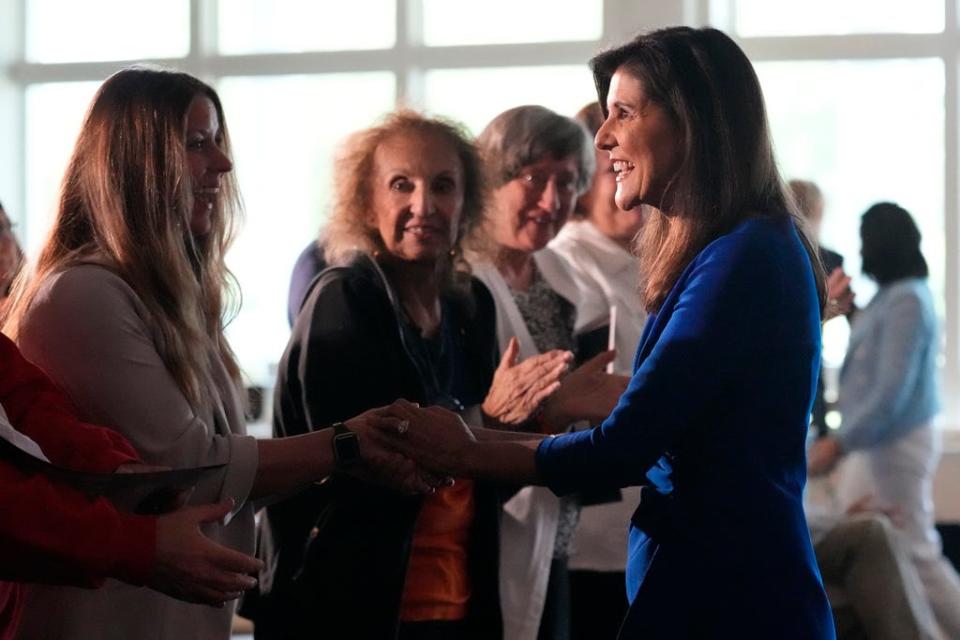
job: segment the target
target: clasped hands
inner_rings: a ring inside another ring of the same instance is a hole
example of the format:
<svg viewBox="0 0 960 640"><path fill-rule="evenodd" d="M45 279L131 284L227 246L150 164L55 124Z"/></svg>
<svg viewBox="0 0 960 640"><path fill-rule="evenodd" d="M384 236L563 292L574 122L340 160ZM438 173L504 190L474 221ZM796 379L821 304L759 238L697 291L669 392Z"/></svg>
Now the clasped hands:
<svg viewBox="0 0 960 640"><path fill-rule="evenodd" d="M407 493L431 493L439 488L453 483L452 478L465 476L464 461L469 448L477 439L458 413L437 406L425 407L400 399L387 406L369 411L346 422L345 426L358 434L361 463L346 471L366 481L388 486Z"/></svg>
<svg viewBox="0 0 960 640"><path fill-rule="evenodd" d="M345 423L348 428L357 432L363 464L349 471L361 478L412 493L428 493L453 482L452 478L471 475L471 455L476 452L476 433L492 433L471 429L460 415L440 407L422 407L404 400L398 400L391 405L370 411ZM559 350L537 355L518 362L519 346L515 338L510 340L493 378L490 390L481 407L484 425L499 428L507 427L522 430L539 411L541 425L552 431L562 431L580 419L596 424L610 413L627 385L628 377L608 374L604 370L616 354L612 351L601 353L568 374L573 354Z"/></svg>

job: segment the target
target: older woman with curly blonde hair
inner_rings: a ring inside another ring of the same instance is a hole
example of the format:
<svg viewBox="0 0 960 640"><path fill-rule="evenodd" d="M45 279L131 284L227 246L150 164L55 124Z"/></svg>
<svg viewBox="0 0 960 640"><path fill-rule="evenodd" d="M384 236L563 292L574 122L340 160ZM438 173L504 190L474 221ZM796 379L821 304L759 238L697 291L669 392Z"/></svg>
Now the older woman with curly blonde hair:
<svg viewBox="0 0 960 640"><path fill-rule="evenodd" d="M525 421L558 386L571 354L558 350L518 363L516 341L506 349L498 367L493 301L488 291L465 270L459 243L483 212L485 189L477 151L457 126L403 110L347 140L337 164L335 206L325 234L325 256L333 265L315 280L294 325L293 334L279 367L274 426L276 436L296 435L399 398L458 411L472 425L516 425ZM291 634L362 638L497 638L502 636L497 582L498 500L492 488L461 479L425 498L412 497L341 474L311 493L268 509L273 582L256 625L259 637L287 637Z"/></svg>

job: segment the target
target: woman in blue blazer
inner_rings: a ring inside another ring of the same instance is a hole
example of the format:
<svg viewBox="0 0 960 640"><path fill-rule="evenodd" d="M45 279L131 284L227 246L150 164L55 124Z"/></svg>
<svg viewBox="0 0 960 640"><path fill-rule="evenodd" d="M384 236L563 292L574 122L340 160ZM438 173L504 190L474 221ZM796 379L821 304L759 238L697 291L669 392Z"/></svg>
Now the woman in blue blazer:
<svg viewBox="0 0 960 640"><path fill-rule="evenodd" d="M402 433L384 434L425 467L454 476L474 476L513 482L546 484L557 493L640 485L642 498L630 522L627 589L631 605L620 638L738 638L815 640L835 637L831 617L809 539L800 497L806 480L804 444L818 371L824 276L811 243L801 234L775 165L760 86L748 59L730 38L713 29L672 28L646 34L591 61L605 119L595 141L610 154L617 176L616 204L625 210L644 204L657 208L639 238L640 295L650 315L635 357L632 381L611 415L597 428L551 438L468 428L442 409L405 407Z"/></svg>

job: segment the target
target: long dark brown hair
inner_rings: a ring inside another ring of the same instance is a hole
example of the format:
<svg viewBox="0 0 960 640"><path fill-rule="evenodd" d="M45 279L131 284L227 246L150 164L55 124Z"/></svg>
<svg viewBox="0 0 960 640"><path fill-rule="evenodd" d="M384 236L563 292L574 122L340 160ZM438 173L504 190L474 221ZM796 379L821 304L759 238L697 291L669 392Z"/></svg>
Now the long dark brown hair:
<svg viewBox="0 0 960 640"><path fill-rule="evenodd" d="M927 278L929 273L928 266L921 250L921 233L912 217L905 209L894 203L888 202L880 202L869 207L862 217L860 231L862 243L862 271L882 285L908 278Z"/></svg>
<svg viewBox="0 0 960 640"><path fill-rule="evenodd" d="M725 34L717 30L673 27L641 35L628 43L600 54L590 61L603 114L607 116L606 100L613 74L620 69L641 81L647 98L659 104L672 117L683 137L683 162L669 183L664 198L670 202L670 216L658 211L653 214L638 238L637 252L641 262L641 293L647 311L657 311L684 269L707 244L751 216L792 216L813 266L822 309L826 296L825 278L814 243L807 237L798 212L786 191L774 157L762 92L754 69L742 50Z"/></svg>

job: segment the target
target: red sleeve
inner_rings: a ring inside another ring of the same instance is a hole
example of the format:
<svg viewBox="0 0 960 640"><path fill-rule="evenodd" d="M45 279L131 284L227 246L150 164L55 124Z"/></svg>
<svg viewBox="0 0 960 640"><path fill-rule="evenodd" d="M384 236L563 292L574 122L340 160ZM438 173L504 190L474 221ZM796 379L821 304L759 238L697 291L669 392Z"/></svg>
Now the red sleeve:
<svg viewBox="0 0 960 640"><path fill-rule="evenodd" d="M85 423L78 419L76 409L66 395L37 367L25 359L11 340L0 333L0 403L15 428L35 441L51 461L58 465L78 470L110 472L120 465L138 460L137 454L126 440L115 431Z"/></svg>
<svg viewBox="0 0 960 640"><path fill-rule="evenodd" d="M135 584L142 584L149 576L155 562L156 518L119 512L105 499L90 500L71 488L53 482L40 474L26 475L6 463L0 463L0 559L0 580L62 584L92 587L98 586L105 577L113 577Z"/></svg>

